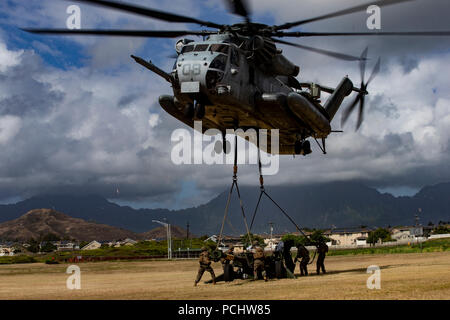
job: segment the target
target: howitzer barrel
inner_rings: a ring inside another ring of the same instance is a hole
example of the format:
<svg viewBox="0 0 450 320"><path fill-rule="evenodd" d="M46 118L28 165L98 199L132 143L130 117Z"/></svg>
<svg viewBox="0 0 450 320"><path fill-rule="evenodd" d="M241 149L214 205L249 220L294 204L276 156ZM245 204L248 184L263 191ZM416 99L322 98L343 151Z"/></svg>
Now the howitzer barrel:
<svg viewBox="0 0 450 320"><path fill-rule="evenodd" d="M331 131L331 127L330 122L316 106L303 96L294 92L288 93L287 102L288 106L291 111L302 120L312 128L315 132L327 136Z"/></svg>

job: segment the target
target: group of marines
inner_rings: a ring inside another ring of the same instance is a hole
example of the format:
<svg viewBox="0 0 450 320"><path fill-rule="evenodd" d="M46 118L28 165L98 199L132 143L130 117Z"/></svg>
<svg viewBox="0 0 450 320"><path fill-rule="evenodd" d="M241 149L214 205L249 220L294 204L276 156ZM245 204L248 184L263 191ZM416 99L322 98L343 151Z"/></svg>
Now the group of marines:
<svg viewBox="0 0 450 320"><path fill-rule="evenodd" d="M265 254L264 250L257 241L253 241L252 251L254 260L253 267L254 279L258 280L258 274L262 275L264 280L268 281L267 273L265 269ZM216 279L214 271L211 266L212 260L207 247L202 247L199 259L199 264L200 264L196 280L193 286L197 286L206 270L211 274L213 284L216 285ZM300 276L308 276L308 271L307 267L309 263L310 259L309 251L305 246L301 244L297 246L297 255L294 260L294 264L299 260L300 270ZM328 247L325 242L322 241L317 244L317 257L316 270L319 275L321 270L325 274L326 272L324 264L325 256L328 251ZM226 257L234 254L234 247L230 246L225 255L220 258L221 263L224 265L227 261Z"/></svg>

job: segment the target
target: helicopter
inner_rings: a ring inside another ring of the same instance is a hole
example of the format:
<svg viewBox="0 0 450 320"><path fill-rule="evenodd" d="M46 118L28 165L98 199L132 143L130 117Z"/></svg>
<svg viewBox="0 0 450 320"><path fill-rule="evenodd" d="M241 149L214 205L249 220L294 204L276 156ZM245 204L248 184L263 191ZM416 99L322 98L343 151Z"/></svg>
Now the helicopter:
<svg viewBox="0 0 450 320"><path fill-rule="evenodd" d="M271 26L251 21L247 2L243 0L227 0L231 12L245 19L242 23L226 25L120 2L101 0L71 0L77 2L95 5L174 23L191 23L210 28L206 30L153 31L144 30L22 29L29 32L43 34L122 36L158 38L178 38L188 36L201 36L201 40L182 38L175 43L176 60L171 71L167 72L159 68L150 61L131 55L136 62L168 81L173 88L173 95L161 95L158 102L167 113L192 128L195 121L202 121L202 134L209 129L218 129L222 133L224 153L228 153L225 137L227 129L279 130L279 142L278 155L307 155L312 152L309 138L315 139L322 152L326 153L325 139L332 133L343 131L332 130L331 123L345 98L356 92L356 98L343 110L341 124L345 124L351 113L359 106L356 130L362 125L366 97L369 93L367 87L380 70L380 58L376 63L369 78L365 82L365 73L368 49L364 50L359 57L311 47L279 39L284 37L373 36L449 36L450 32L445 31L427 32L321 32L284 31L291 28L313 22L332 18L366 10L369 4L381 7L416 0L380 0L312 18ZM358 89L346 75L335 88L311 82L300 82L296 79L301 69L284 56L277 44L295 47L342 60L360 62L361 82ZM322 92L330 94L325 103L320 101ZM272 153L269 139L263 150Z"/></svg>

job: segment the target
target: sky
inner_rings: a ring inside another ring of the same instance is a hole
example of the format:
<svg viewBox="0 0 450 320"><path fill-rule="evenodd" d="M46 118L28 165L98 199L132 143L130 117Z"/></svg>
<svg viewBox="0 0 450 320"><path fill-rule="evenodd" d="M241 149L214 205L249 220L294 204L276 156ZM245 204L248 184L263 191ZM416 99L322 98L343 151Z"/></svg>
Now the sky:
<svg viewBox="0 0 450 320"><path fill-rule="evenodd" d="M65 9L74 2L58 0L3 0L0 7L0 203L7 203L35 195L60 193L101 195L119 203L140 207L182 208L203 204L228 188L231 181L232 168L228 165L174 165L170 159L172 132L179 128L188 128L163 111L157 101L160 94L172 94L171 89L165 80L136 64L129 56L134 54L151 60L164 70L172 69L175 39L73 37L33 35L20 31L20 27L41 27L64 28L68 17ZM393 195L413 194L423 186L450 181L450 77L450 37L346 37L288 39L297 43L359 56L367 45L369 49L368 71L373 67L378 56L382 61L380 73L370 85L366 103L365 121L358 132L354 131L356 114L352 115L342 133L331 135L327 142L328 155L323 155L313 142L313 154L307 157L281 156L279 174L265 178L266 186L304 184L356 180ZM448 19L450 5L447 0L419 0L381 8L381 31L413 31L450 30ZM269 24L279 24L320 15L369 1L345 0L255 0L250 2L253 21ZM358 63L342 61L290 47L280 46L285 56L300 67L299 80L316 82L333 87L347 74L356 85L360 82ZM169 23L79 3L82 28L173 30L202 28L191 24ZM241 21L240 17L230 14L223 0L176 0L168 2L143 0L128 2L220 23L233 24ZM366 32L367 13L362 12L294 28L291 31L341 31ZM239 167L239 180L242 185L258 186L257 165L247 165ZM332 129L340 130L341 108L332 123Z"/></svg>

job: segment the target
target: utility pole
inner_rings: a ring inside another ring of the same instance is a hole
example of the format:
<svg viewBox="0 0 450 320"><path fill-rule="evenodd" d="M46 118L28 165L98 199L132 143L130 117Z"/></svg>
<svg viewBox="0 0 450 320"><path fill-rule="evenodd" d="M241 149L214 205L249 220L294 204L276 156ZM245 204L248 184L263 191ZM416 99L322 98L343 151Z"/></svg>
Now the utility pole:
<svg viewBox="0 0 450 320"><path fill-rule="evenodd" d="M168 255L168 259L171 260L172 258L172 246L171 231L170 224L168 223L163 222L156 220L152 220L152 222L160 224L166 227L167 231L167 237Z"/></svg>
<svg viewBox="0 0 450 320"><path fill-rule="evenodd" d="M419 216L422 212L422 208L418 208L418 212L415 216L415 220L416 226L420 226L420 216Z"/></svg>
<svg viewBox="0 0 450 320"><path fill-rule="evenodd" d="M267 223L270 225L270 237L272 240L273 236L273 227L274 223L272 222Z"/></svg>
<svg viewBox="0 0 450 320"><path fill-rule="evenodd" d="M270 225L270 237L271 249L275 249L272 247L274 247L273 236L273 227L274 223L272 222L267 223Z"/></svg>
<svg viewBox="0 0 450 320"><path fill-rule="evenodd" d="M418 214L415 215L415 222L416 230L419 230L420 224L419 215L422 211L422 208L418 208ZM417 242L419 242L418 235L423 236L423 230L420 235L418 231L416 236ZM420 241L420 248L422 251L422 244Z"/></svg>

